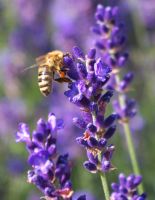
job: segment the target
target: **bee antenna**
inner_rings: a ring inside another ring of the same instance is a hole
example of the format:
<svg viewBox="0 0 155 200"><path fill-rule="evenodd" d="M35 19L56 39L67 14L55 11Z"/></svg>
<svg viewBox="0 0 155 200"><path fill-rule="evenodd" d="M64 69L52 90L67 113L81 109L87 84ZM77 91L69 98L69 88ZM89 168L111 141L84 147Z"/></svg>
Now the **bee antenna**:
<svg viewBox="0 0 155 200"><path fill-rule="evenodd" d="M38 66L34 64L34 65L27 67L23 69L22 68L22 73L30 69L37 68Z"/></svg>

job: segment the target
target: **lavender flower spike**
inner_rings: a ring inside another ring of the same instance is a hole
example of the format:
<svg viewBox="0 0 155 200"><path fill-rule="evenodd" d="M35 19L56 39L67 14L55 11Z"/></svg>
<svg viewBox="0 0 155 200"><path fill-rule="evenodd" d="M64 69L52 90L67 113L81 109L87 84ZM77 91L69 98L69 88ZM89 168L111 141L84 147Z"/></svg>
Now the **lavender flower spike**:
<svg viewBox="0 0 155 200"><path fill-rule="evenodd" d="M118 17L118 8L116 7L105 7L101 5L98 5L96 11L95 15L96 23L92 29L92 30L96 35L97 33L97 38L95 44L97 48L100 52L104 60L112 69L112 74L111 78L106 87L109 89L115 90L116 91L120 93L118 94L125 94L129 89L129 87L133 79L133 73L130 72L126 74L125 75L122 80L118 78L118 73L122 67L124 67L128 59L128 54L124 49L125 44L126 40L126 37L124 33L124 26L123 24ZM131 105L132 99L125 99L124 105L124 109L122 107L118 101L114 103L114 110L118 113L120 122L128 122L128 119L134 117L137 111L136 110L135 102Z"/></svg>
<svg viewBox="0 0 155 200"><path fill-rule="evenodd" d="M96 11L95 15L96 23L93 28L93 32L97 35L96 46L99 50L102 56L106 63L110 65L112 69L111 78L106 87L106 88L110 90L117 91L118 95L117 94L116 99L113 104L114 111L118 114L119 121L123 127L126 139L128 149L130 157L133 170L136 175L141 175L137 160L133 142L132 137L131 131L129 125L129 120L134 117L137 111L136 106L135 100L127 98L126 92L130 89L130 85L133 79L133 75L131 72L126 74L123 78L119 75L120 69L124 67L128 58L128 53L124 49L126 38L124 31L124 25L120 20L118 14L118 7L105 7L101 5L98 5ZM143 188L142 183L139 187L139 192L143 192Z"/></svg>
<svg viewBox="0 0 155 200"><path fill-rule="evenodd" d="M110 200L129 200L127 199L134 200L143 200L147 199L146 195L145 193L141 194L139 194L137 190L137 186L141 183L142 179L142 177L141 176L137 176L133 174L132 174L127 177L123 174L121 173L119 176L119 183L112 183L112 185L111 186L113 191L111 195Z"/></svg>
<svg viewBox="0 0 155 200"><path fill-rule="evenodd" d="M63 122L61 119L57 119L52 112L48 117L48 121L44 121L43 119L38 120L37 124L36 129L31 136L28 126L22 122L19 126L19 130L16 135L16 142L25 142L27 149L29 153L28 163L32 166L32 170L28 170L28 182L36 185L44 194L46 199L59 199L60 197L63 199L71 199L73 193L72 186L70 179L71 168L69 163L67 154L63 155L57 155L56 146L56 135L59 130L63 128Z"/></svg>
<svg viewBox="0 0 155 200"><path fill-rule="evenodd" d="M74 68L74 75L77 74L74 78L73 82L69 84L69 90L64 93L68 97L69 101L76 105L81 111L82 117L80 118L74 117L73 121L76 126L84 130L83 136L77 138L77 143L84 147L86 149L88 160L84 162L84 167L92 173L96 173L98 171L106 172L115 169L111 163L111 159L115 148L114 145L108 145L108 140L111 138L115 131L116 127L114 124L118 116L114 113L106 118L104 117L106 109L107 104L110 100L113 94L112 91L104 91L103 86L106 84L110 77L111 68L103 62L101 58L96 59L96 49L91 49L85 57L84 54L80 48L74 46L73 51L73 55L68 58L63 58L68 62L65 63L67 68L70 69L68 74L72 78L73 76L71 72L71 69Z"/></svg>

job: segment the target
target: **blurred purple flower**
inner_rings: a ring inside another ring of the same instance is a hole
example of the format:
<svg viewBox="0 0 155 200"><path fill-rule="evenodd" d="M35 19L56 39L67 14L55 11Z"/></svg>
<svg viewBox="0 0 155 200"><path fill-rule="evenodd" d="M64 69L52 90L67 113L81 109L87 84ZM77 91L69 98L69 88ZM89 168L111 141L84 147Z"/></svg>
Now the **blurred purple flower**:
<svg viewBox="0 0 155 200"><path fill-rule="evenodd" d="M50 43L47 32L45 24L39 22L32 26L28 26L20 25L14 30L10 36L9 43L12 49L16 50L17 51L21 51L26 53L29 54L30 52L36 55L45 53L45 52L49 51L50 47ZM28 42L25 42L26 41Z"/></svg>
<svg viewBox="0 0 155 200"><path fill-rule="evenodd" d="M45 18L44 18L47 13L44 11L47 10L50 2L50 0L46 0L46 3L44 0L40 0L39 2L36 0L13 0L14 2L15 7L16 5L16 10L19 17L18 20L20 20L22 25L27 26L31 26L35 25L36 22L41 21L43 22Z"/></svg>
<svg viewBox="0 0 155 200"><path fill-rule="evenodd" d="M14 130L19 120L24 120L26 116L26 108L24 104L21 100L10 100L6 98L3 99L1 99L0 104L0 115L1 127L0 131L1 139L7 139L6 135L11 135L8 133L11 133L13 129Z"/></svg>
<svg viewBox="0 0 155 200"><path fill-rule="evenodd" d="M130 120L130 125L132 132L141 131L145 126L146 121L145 120L139 113L138 115L137 115L133 118Z"/></svg>
<svg viewBox="0 0 155 200"><path fill-rule="evenodd" d="M142 177L137 175L132 174L127 177L123 174L120 174L119 177L119 183L112 183L112 185L111 186L113 191L111 195L110 200L129 200L127 199L136 200L143 200L147 199L146 195L145 193L141 194L138 194L137 188L141 182L142 181Z"/></svg>
<svg viewBox="0 0 155 200"><path fill-rule="evenodd" d="M54 25L55 28L54 32L54 36L52 37L52 41L56 47L65 51L69 51L74 46L78 44L84 48L90 47L91 43L89 42L91 42L87 34L89 30L92 20L91 16L93 8L92 2L89 0L79 0L78 3L74 0L67 0L69 1L63 0L55 0L51 6L51 21Z"/></svg>
<svg viewBox="0 0 155 200"><path fill-rule="evenodd" d="M149 1L142 0L137 1L139 2L139 9L141 17L143 21L147 28L148 27L150 29L154 29L155 27L154 20L155 22L155 1L153 0L147 0Z"/></svg>
<svg viewBox="0 0 155 200"><path fill-rule="evenodd" d="M21 68L24 67L25 60L26 58L24 54L20 52L17 53L16 51L12 52L8 47L6 50L1 53L0 58L0 65L2 66L0 70L0 74L3 86L3 88L5 95L9 98L19 98L21 91L21 85L19 79L19 78L21 75Z"/></svg>
<svg viewBox="0 0 155 200"><path fill-rule="evenodd" d="M114 100L113 102L113 106L118 115L118 119L122 121L120 122L128 122L129 117L130 118L133 118L137 112L137 109L135 109L136 101L133 99L127 99L126 97L125 102L125 106L122 108L119 102L120 101Z"/></svg>
<svg viewBox="0 0 155 200"><path fill-rule="evenodd" d="M51 0L47 0L46 2L42 0L38 2L37 0L14 0L16 10L18 18L18 21L16 27L12 33L10 35L9 40L9 44L13 50L17 51L21 51L29 54L32 53L36 55L41 54L47 52L50 48L50 43L47 31L48 31L47 26L48 12L48 8Z"/></svg>

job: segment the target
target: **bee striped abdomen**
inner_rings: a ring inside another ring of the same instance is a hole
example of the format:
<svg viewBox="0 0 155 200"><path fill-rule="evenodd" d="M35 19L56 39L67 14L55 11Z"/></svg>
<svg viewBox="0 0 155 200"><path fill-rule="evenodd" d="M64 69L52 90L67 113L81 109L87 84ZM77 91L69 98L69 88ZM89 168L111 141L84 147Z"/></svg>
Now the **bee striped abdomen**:
<svg viewBox="0 0 155 200"><path fill-rule="evenodd" d="M44 96L48 96L51 91L52 85L52 79L53 73L48 66L44 65L45 66L39 66L38 71L38 84L41 92Z"/></svg>

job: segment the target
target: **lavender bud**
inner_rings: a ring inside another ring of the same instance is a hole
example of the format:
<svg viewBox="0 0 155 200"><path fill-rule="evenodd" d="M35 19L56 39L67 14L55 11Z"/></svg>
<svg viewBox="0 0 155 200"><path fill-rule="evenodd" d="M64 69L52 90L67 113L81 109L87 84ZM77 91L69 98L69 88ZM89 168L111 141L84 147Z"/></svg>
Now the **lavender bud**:
<svg viewBox="0 0 155 200"><path fill-rule="evenodd" d="M103 5L102 4L98 4L97 7L97 13L103 13L104 14L105 9Z"/></svg>
<svg viewBox="0 0 155 200"><path fill-rule="evenodd" d="M108 103L113 95L113 91L107 91L100 99L99 101L107 102Z"/></svg>
<svg viewBox="0 0 155 200"><path fill-rule="evenodd" d="M96 34L99 35L101 35L101 31L99 26L95 26L91 28L91 31Z"/></svg>
<svg viewBox="0 0 155 200"><path fill-rule="evenodd" d="M85 161L84 163L84 167L89 171L92 173L96 173L97 171L96 165L88 161Z"/></svg>
<svg viewBox="0 0 155 200"><path fill-rule="evenodd" d="M105 138L101 138L99 141L98 147L99 146L100 148L104 148L107 144L107 140Z"/></svg>
<svg viewBox="0 0 155 200"><path fill-rule="evenodd" d="M79 117L74 117L73 119L73 123L78 127L81 129L85 129L86 128L86 124L84 120L82 119L77 118Z"/></svg>
<svg viewBox="0 0 155 200"><path fill-rule="evenodd" d="M73 59L69 56L64 56L63 61L66 66L71 66L73 63Z"/></svg>
<svg viewBox="0 0 155 200"><path fill-rule="evenodd" d="M77 138L76 139L77 143L85 147L91 147L89 146L87 141L80 137L79 137Z"/></svg>
<svg viewBox="0 0 155 200"><path fill-rule="evenodd" d="M96 20L97 20L102 22L104 19L104 18L103 14L99 13L96 13L95 16Z"/></svg>
<svg viewBox="0 0 155 200"><path fill-rule="evenodd" d="M91 123L90 122L87 126L87 128L91 133L95 133L97 130L96 126Z"/></svg>
<svg viewBox="0 0 155 200"><path fill-rule="evenodd" d="M128 58L128 54L126 53L123 54L123 55L119 57L118 61L118 65L121 66L123 66L126 62Z"/></svg>
<svg viewBox="0 0 155 200"><path fill-rule="evenodd" d="M84 59L84 55L82 51L79 47L75 46L74 48L73 46L73 52L74 56L78 59Z"/></svg>
<svg viewBox="0 0 155 200"><path fill-rule="evenodd" d="M111 114L111 115L106 118L105 117L104 123L104 127L108 127L112 125L117 118L119 116L116 114Z"/></svg>
<svg viewBox="0 0 155 200"><path fill-rule="evenodd" d="M73 97L73 103L74 103L79 106L82 107L87 107L85 108L89 107L90 102L89 99L87 99L83 94L79 94Z"/></svg>
<svg viewBox="0 0 155 200"><path fill-rule="evenodd" d="M87 57L90 59L95 59L96 51L96 50L97 49L93 48L89 50Z"/></svg>
<svg viewBox="0 0 155 200"><path fill-rule="evenodd" d="M76 200L86 200L86 196L85 195L83 195L81 196Z"/></svg>
<svg viewBox="0 0 155 200"><path fill-rule="evenodd" d="M95 164L96 165L99 163L98 156L94 156L91 152L87 151L87 156L90 162Z"/></svg>
<svg viewBox="0 0 155 200"><path fill-rule="evenodd" d="M111 166L110 161L104 160L102 160L102 169L104 172L109 171L109 170Z"/></svg>
<svg viewBox="0 0 155 200"><path fill-rule="evenodd" d="M127 184L126 183L126 178L124 174L122 173L120 174L119 175L119 181L121 185Z"/></svg>
<svg viewBox="0 0 155 200"><path fill-rule="evenodd" d="M119 190L119 185L115 183L113 183L112 182L111 187L113 190L113 191L118 192Z"/></svg>
<svg viewBox="0 0 155 200"><path fill-rule="evenodd" d="M112 20L112 8L110 7L106 7L105 10L105 15L104 13L105 20Z"/></svg>
<svg viewBox="0 0 155 200"><path fill-rule="evenodd" d="M135 187L139 185L142 181L142 176L136 176L134 182Z"/></svg>
<svg viewBox="0 0 155 200"><path fill-rule="evenodd" d="M108 139L112 137L116 129L116 125L111 126L106 132L105 131L104 138Z"/></svg>
<svg viewBox="0 0 155 200"><path fill-rule="evenodd" d="M105 47L102 41L97 41L96 40L95 45L98 49L103 50L105 49Z"/></svg>
<svg viewBox="0 0 155 200"><path fill-rule="evenodd" d="M98 142L94 137L90 137L88 141L89 146L92 147L97 147L98 146Z"/></svg>
<svg viewBox="0 0 155 200"><path fill-rule="evenodd" d="M84 64L80 63L77 63L77 70L80 78L84 79L85 77L86 79L87 73L87 72L85 68Z"/></svg>

